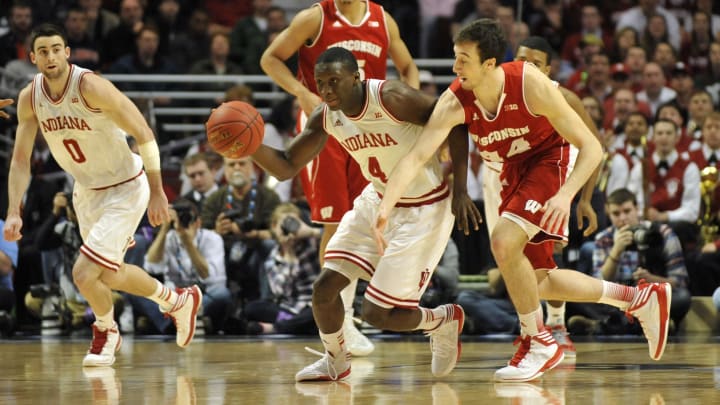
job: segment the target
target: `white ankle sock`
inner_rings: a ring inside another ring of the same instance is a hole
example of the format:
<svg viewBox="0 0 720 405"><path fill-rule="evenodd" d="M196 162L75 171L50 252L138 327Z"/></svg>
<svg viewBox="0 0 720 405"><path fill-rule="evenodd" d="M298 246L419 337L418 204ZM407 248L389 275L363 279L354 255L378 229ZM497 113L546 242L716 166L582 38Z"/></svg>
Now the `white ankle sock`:
<svg viewBox="0 0 720 405"><path fill-rule="evenodd" d="M534 336L544 331L543 314L542 306L538 306L536 310L530 313L524 314L518 314L519 319L521 328L521 336Z"/></svg>
<svg viewBox="0 0 720 405"><path fill-rule="evenodd" d="M334 357L343 352L347 351L346 345L344 339L343 330L342 326L337 332L331 333L327 333L320 332L319 334L325 348L330 354Z"/></svg>
<svg viewBox="0 0 720 405"><path fill-rule="evenodd" d="M625 310L629 307L635 296L637 291L637 287L632 287L605 281L603 281L603 292L598 302L616 307L622 310Z"/></svg>
<svg viewBox="0 0 720 405"><path fill-rule="evenodd" d="M560 325L564 327L565 323L564 315L565 317L565 302L563 301L560 307L555 307L546 302L547 316L546 325L551 326L556 326Z"/></svg>
<svg viewBox="0 0 720 405"><path fill-rule="evenodd" d="M99 315L95 312L95 319L96 317L95 326L102 331L106 330L113 327L115 323L114 318L114 309L115 308L111 307L110 311L103 315Z"/></svg>
<svg viewBox="0 0 720 405"><path fill-rule="evenodd" d="M445 305L442 305L432 309L421 307L419 307L422 315L420 322L416 328L416 330L432 330L437 328L444 321L447 316L447 310Z"/></svg>
<svg viewBox="0 0 720 405"><path fill-rule="evenodd" d="M173 290L163 285L163 284L156 280L156 289L154 293L146 298L147 298L159 304L162 309L166 311L171 309L176 303L178 298L178 294Z"/></svg>

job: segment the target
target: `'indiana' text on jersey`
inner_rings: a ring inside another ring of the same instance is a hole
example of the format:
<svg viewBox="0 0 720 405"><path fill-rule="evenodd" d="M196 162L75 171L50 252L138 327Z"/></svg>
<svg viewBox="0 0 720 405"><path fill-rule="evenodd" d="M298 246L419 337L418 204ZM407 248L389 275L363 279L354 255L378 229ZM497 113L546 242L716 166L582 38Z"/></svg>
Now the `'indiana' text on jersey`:
<svg viewBox="0 0 720 405"><path fill-rule="evenodd" d="M473 141L483 146L491 144L498 141L504 140L510 138L519 137L527 134L530 132L527 125L521 128L505 128L500 130L496 130L491 132L485 137L481 137L475 134L471 134Z"/></svg>
<svg viewBox="0 0 720 405"><path fill-rule="evenodd" d="M396 145L399 143L391 137L388 133L363 133L361 134L357 134L351 137L345 139L340 143L349 151L355 151L366 148L373 147L386 147Z"/></svg>
<svg viewBox="0 0 720 405"><path fill-rule="evenodd" d="M65 129L84 130L91 131L92 129L83 118L68 116L59 116L61 117L49 118L41 122L44 133L56 131Z"/></svg>

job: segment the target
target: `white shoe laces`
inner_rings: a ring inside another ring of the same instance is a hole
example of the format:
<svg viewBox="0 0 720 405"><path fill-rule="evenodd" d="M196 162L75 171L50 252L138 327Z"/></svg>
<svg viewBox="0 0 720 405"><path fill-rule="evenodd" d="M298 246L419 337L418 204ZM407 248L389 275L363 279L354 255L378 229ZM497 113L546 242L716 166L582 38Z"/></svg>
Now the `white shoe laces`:
<svg viewBox="0 0 720 405"><path fill-rule="evenodd" d="M336 380L338 375L332 360L332 357L327 352L323 353L306 346L305 350L311 353L321 357L322 358L308 367L312 367L325 360L326 365L328 373L332 380ZM316 368L318 367L313 367Z"/></svg>

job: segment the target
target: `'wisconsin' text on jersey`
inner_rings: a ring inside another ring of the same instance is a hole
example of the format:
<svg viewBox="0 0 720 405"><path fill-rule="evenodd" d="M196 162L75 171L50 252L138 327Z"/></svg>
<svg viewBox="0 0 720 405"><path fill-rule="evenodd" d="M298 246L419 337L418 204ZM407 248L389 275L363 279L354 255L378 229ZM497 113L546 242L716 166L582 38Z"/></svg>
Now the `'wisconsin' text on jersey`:
<svg viewBox="0 0 720 405"><path fill-rule="evenodd" d="M495 142L511 138L519 137L528 134L530 131L527 125L521 128L504 128L500 130L495 130L489 133L487 136L481 137L475 134L471 134L473 141L483 146L486 146Z"/></svg>
<svg viewBox="0 0 720 405"><path fill-rule="evenodd" d="M346 49L352 52L361 52L370 54L376 57L379 57L383 49L378 45L371 42L366 41L362 40L345 40L343 41L337 42L330 45L328 49L332 47L341 47Z"/></svg>
<svg viewBox="0 0 720 405"><path fill-rule="evenodd" d="M357 134L349 138L342 140L341 144L349 151L355 151L366 148L373 147L386 147L396 145L399 143L391 137L388 133L363 133L361 134Z"/></svg>
<svg viewBox="0 0 720 405"><path fill-rule="evenodd" d="M43 121L42 122L43 132L51 132L65 129L84 130L91 131L92 129L83 118L68 116L59 116L61 117L49 118Z"/></svg>

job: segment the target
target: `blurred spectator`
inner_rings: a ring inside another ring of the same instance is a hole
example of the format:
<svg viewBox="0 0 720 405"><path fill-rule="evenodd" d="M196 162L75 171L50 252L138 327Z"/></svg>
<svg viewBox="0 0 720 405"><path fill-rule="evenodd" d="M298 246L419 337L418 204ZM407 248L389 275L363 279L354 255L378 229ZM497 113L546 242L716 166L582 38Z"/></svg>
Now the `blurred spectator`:
<svg viewBox="0 0 720 405"><path fill-rule="evenodd" d="M210 52L209 17L207 11L201 8L195 8L191 13L188 20L187 29L177 34L172 42L170 49L166 49L168 56L176 65L182 71L184 71L197 61L208 58Z"/></svg>
<svg viewBox="0 0 720 405"><path fill-rule="evenodd" d="M287 145L294 135L295 127L295 121L299 111L299 104L296 98L292 96L287 96L273 107L269 116L265 121L265 130L263 143L278 150L286 150ZM274 176L269 176L266 180L266 185L277 193L281 201L286 202L292 202L297 204L301 202L306 205L305 197L298 177L282 181L278 181Z"/></svg>
<svg viewBox="0 0 720 405"><path fill-rule="evenodd" d="M203 229L196 205L191 201L180 199L173 202L170 212L171 220L162 224L147 253L145 261L147 272L164 275L164 285L171 289L182 288L197 284L203 291L203 315L211 320L211 327L206 326L206 332L212 333L222 330L230 309L231 295L226 285L225 253L221 236L211 229ZM164 317L157 304L145 298L132 296L131 301L134 308L150 318L154 325L160 332L165 333L172 322L169 317Z"/></svg>
<svg viewBox="0 0 720 405"><path fill-rule="evenodd" d="M668 78L672 75L672 71L674 67L678 60L677 56L677 52L671 47L669 43L665 42L659 42L655 47L654 52L650 55L652 55L652 61L658 64L662 69L665 74L666 78Z"/></svg>
<svg viewBox="0 0 720 405"><path fill-rule="evenodd" d="M611 63L620 63L625 62L629 51L633 47L640 46L640 37L637 31L631 27L625 27L614 34L614 44L611 49L610 55Z"/></svg>
<svg viewBox="0 0 720 405"><path fill-rule="evenodd" d="M648 117L649 115L649 107L645 103L641 106L636 97L635 93L630 88L619 88L614 93L603 105L605 112L603 127L609 137L612 133L617 136L616 142L624 143L623 134L625 130L625 126L630 113L639 112Z"/></svg>
<svg viewBox="0 0 720 405"><path fill-rule="evenodd" d="M10 60L27 60L30 50L26 45L26 39L30 34L33 24L33 20L32 9L29 3L22 1L15 1L9 9L8 15L9 31L0 37L0 67L5 66Z"/></svg>
<svg viewBox="0 0 720 405"><path fill-rule="evenodd" d="M120 23L120 19L118 15L102 7L102 0L78 0L78 6L86 12L87 20L87 28L86 28L89 39L99 43L107 36L110 31L117 27Z"/></svg>
<svg viewBox="0 0 720 405"><path fill-rule="evenodd" d="M637 93L643 89L643 72L647 61L647 54L642 46L632 46L627 51L624 61L624 63L630 71L631 89Z"/></svg>
<svg viewBox="0 0 720 405"><path fill-rule="evenodd" d="M71 51L69 62L91 70L98 70L100 66L100 55L97 42L92 39L88 34L87 28L88 24L87 15L85 11L78 7L72 7L68 10L64 25L67 38L67 45Z"/></svg>
<svg viewBox="0 0 720 405"><path fill-rule="evenodd" d="M419 49L420 48L419 58L431 58L452 57L452 51L446 46L441 45L451 43L450 24L453 13L458 0L446 0L442 1L432 0L419 0L420 20L421 29Z"/></svg>
<svg viewBox="0 0 720 405"><path fill-rule="evenodd" d="M219 32L229 34L235 24L241 19L252 14L253 9L253 5L251 1L241 1L241 2L225 0L203 0L202 2L210 18L209 33L212 34Z"/></svg>
<svg viewBox="0 0 720 405"><path fill-rule="evenodd" d="M321 229L311 227L302 220L299 208L290 203L282 203L273 210L270 223L270 229L276 242L263 263L260 276L268 287L259 300L250 301L245 308L245 315L251 323L247 329L251 332L311 335L317 333L311 307L312 286L320 271L318 259L318 249Z"/></svg>
<svg viewBox="0 0 720 405"><path fill-rule="evenodd" d="M691 140L687 135L684 117L676 103L673 101L668 103L667 103L660 106L655 117L654 122L662 119L674 122L678 130L679 140L676 148L680 154L687 153Z"/></svg>
<svg viewBox="0 0 720 405"><path fill-rule="evenodd" d="M253 14L239 20L234 26L230 34L230 59L242 67L243 71L247 74L262 74L259 62L260 58L268 43L268 25L267 14L268 10L272 4L272 0L253 0Z"/></svg>
<svg viewBox="0 0 720 405"><path fill-rule="evenodd" d="M9 61L4 67L4 71L0 77L0 98L11 98L16 99L21 91L30 81L33 75L38 72L36 65L30 61L30 54L28 53L24 59L14 59ZM28 48L30 48L31 37L27 36L25 40Z"/></svg>
<svg viewBox="0 0 720 405"><path fill-rule="evenodd" d="M486 18L495 19L497 16L498 0L475 0L473 1L459 1L456 5L453 15L453 20L450 27L451 38L454 38L461 28L462 27L471 22L481 18ZM469 10L468 8L469 4L473 6Z"/></svg>
<svg viewBox="0 0 720 405"><path fill-rule="evenodd" d="M583 97L587 95L592 95L601 100L605 100L612 92L612 87L610 79L610 71L609 58L607 54L603 52L599 52L590 57L590 63L587 69L587 73L585 81L578 84L573 90L579 97Z"/></svg>
<svg viewBox="0 0 720 405"><path fill-rule="evenodd" d="M579 32L572 33L566 37L563 43L561 57L563 61L574 67L582 65L582 54L580 50L580 43L583 37L589 34L601 39L604 45L604 49L613 52L615 46L617 46L623 41L619 37L614 41L612 33L606 31L603 27L603 20L598 8L596 5L588 3L583 5L581 11L581 27ZM618 61L613 58L612 62Z"/></svg>
<svg viewBox="0 0 720 405"><path fill-rule="evenodd" d="M122 0L120 4L120 24L108 32L103 39L101 50L101 67L106 68L113 64L120 58L125 55L135 53L137 38L139 36L144 25L144 10L140 0Z"/></svg>
<svg viewBox="0 0 720 405"><path fill-rule="evenodd" d="M605 114L605 110L603 105L596 97L592 96L586 96L581 99L583 106L589 115L592 119L595 125L602 134L604 133L603 128L603 123ZM607 143L603 142L604 146L607 147Z"/></svg>
<svg viewBox="0 0 720 405"><path fill-rule="evenodd" d="M565 81L565 87L571 90L580 89L584 87L587 79L589 67L593 56L603 51L603 44L601 39L593 34L587 34L580 40L580 52L581 54L580 63ZM562 76L566 76L564 72Z"/></svg>
<svg viewBox="0 0 720 405"><path fill-rule="evenodd" d="M158 30L159 38L159 53L165 56L169 56L177 38L181 33L187 30L186 20L183 19L180 13L181 7L178 0L158 0L156 3L156 9L152 19ZM178 66L179 71L185 71L188 66Z"/></svg>
<svg viewBox="0 0 720 405"><path fill-rule="evenodd" d="M695 0L695 8L697 11L701 11L710 16L710 26L712 30L713 36L716 39L720 39L720 16L717 12L717 9L714 0ZM693 32L693 14L689 14L685 19L684 28L686 32Z"/></svg>
<svg viewBox="0 0 720 405"><path fill-rule="evenodd" d="M642 114L638 112L632 112L627 115L624 127L623 134L617 136L614 145L614 152L612 156L605 190L608 195L620 188L628 188L632 187L631 180L629 175L635 166L640 166L642 159L646 156L648 152L642 144L643 137L647 138L648 132L648 127L647 118ZM643 191L642 183L635 184L635 190ZM637 179L632 180L637 182Z"/></svg>
<svg viewBox="0 0 720 405"><path fill-rule="evenodd" d="M643 86L644 90L640 91L637 95L637 100L645 102L649 105L651 116L654 116L659 106L676 98L676 92L672 89L666 86L666 77L660 65L654 62L650 62L645 65L643 73Z"/></svg>
<svg viewBox="0 0 720 405"><path fill-rule="evenodd" d="M691 97L694 93L694 83L692 73L687 65L683 62L677 62L672 69L670 79L670 86L676 93L675 103L680 108L681 114L686 115Z"/></svg>
<svg viewBox="0 0 720 405"><path fill-rule="evenodd" d="M689 152L698 149L702 140L702 136L701 134L705 119L713 111L712 96L705 90L696 90L690 98L687 111L688 115L686 131L687 136L691 139L688 148Z"/></svg>
<svg viewBox="0 0 720 405"><path fill-rule="evenodd" d="M710 51L710 47L713 42L713 36L710 24L710 15L702 11L696 11L692 13L693 27L689 32L688 39L682 48L681 59L686 62L691 70L696 74L703 74L708 71L710 63L709 57Z"/></svg>
<svg viewBox="0 0 720 405"><path fill-rule="evenodd" d="M466 318L463 333L472 335L500 333L509 334L518 334L520 329L519 320L507 293L502 278L498 269L494 268L488 271L488 278L489 290L485 292L470 290L461 290L455 302L464 308Z"/></svg>
<svg viewBox="0 0 720 405"><path fill-rule="evenodd" d="M420 89L424 92L433 97L438 97L438 89L433 76L431 72L427 70L419 70L419 77Z"/></svg>
<svg viewBox="0 0 720 405"><path fill-rule="evenodd" d="M193 64L188 73L192 74L215 75L223 76L224 75L239 75L243 73L242 68L237 64L228 59L230 47L230 41L228 35L221 33L216 33L211 37L209 58L197 61ZM197 87L207 91L223 91L232 85L226 81L219 81L214 83L203 83ZM223 98L213 100L204 100L204 104L214 106L222 103Z"/></svg>
<svg viewBox="0 0 720 405"><path fill-rule="evenodd" d="M202 209L205 199L219 188L215 178L215 174L216 170L212 169L208 160L208 154L201 152L185 158L183 165L184 174L189 180L192 189L183 195L182 197L196 204L200 213Z"/></svg>
<svg viewBox="0 0 720 405"><path fill-rule="evenodd" d="M674 15L658 5L659 0L638 0L638 6L630 8L619 15L616 26L616 31L629 26L634 28L639 32L644 32L647 25L649 25L649 19L653 16L659 14L665 18L670 43L675 50L680 49L681 39L681 30L677 19Z"/></svg>
<svg viewBox="0 0 720 405"><path fill-rule="evenodd" d="M665 18L659 14L655 14L648 17L648 22L645 28L641 33L641 44L649 55L654 54L656 46L660 43L669 43L669 37L667 24ZM673 48L677 51L680 48Z"/></svg>

